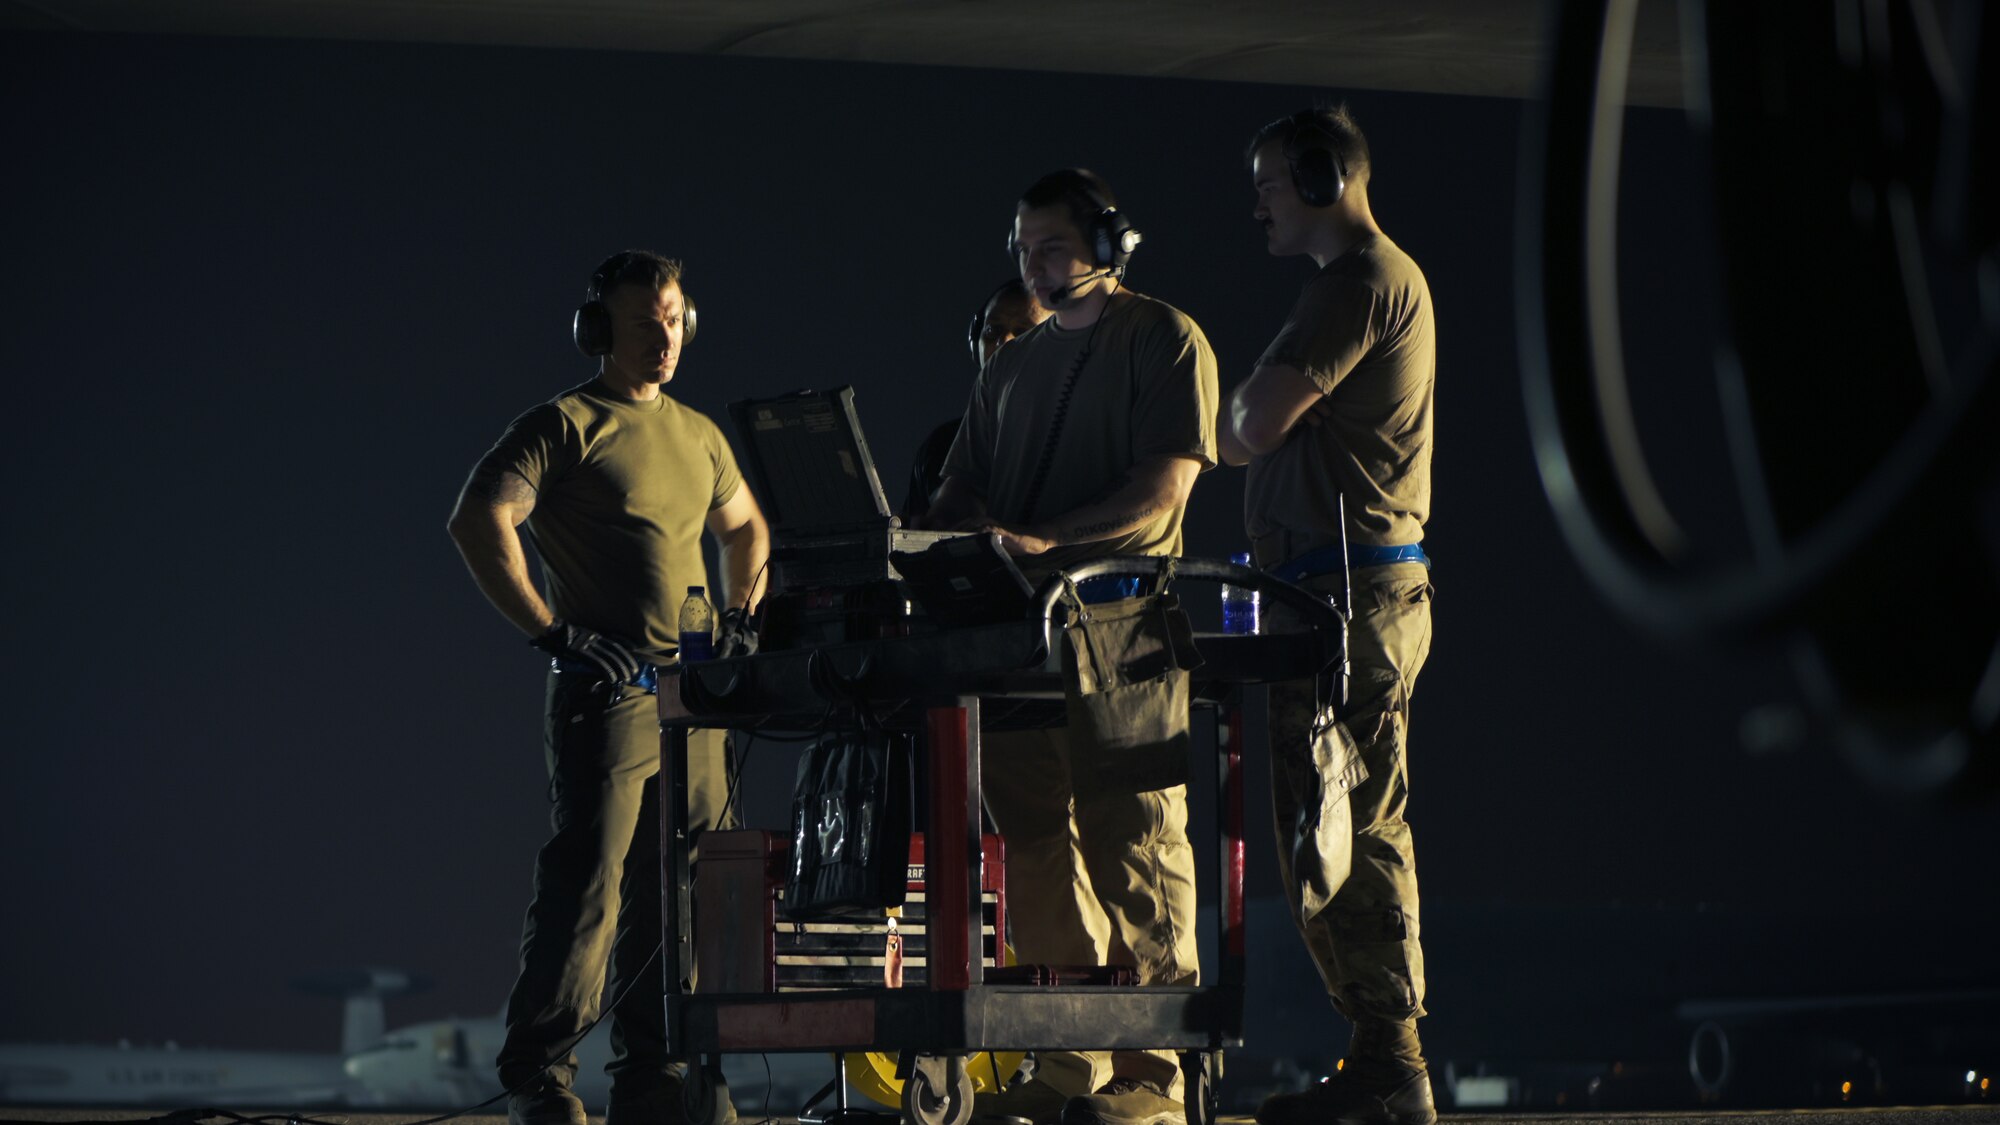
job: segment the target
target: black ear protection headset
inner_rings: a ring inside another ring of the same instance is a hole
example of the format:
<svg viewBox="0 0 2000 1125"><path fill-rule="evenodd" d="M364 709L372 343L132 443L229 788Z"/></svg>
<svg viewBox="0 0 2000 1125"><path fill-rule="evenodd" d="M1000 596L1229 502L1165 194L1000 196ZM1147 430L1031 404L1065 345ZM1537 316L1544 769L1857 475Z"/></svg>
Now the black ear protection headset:
<svg viewBox="0 0 2000 1125"><path fill-rule="evenodd" d="M1283 148L1289 167L1293 184L1302 200L1310 206L1320 208L1332 206L1343 196L1347 179L1347 169L1339 153L1339 140L1326 125L1316 110L1302 110L1292 116L1293 130ZM1303 140L1307 133L1317 134L1324 142L1308 146Z"/></svg>
<svg viewBox="0 0 2000 1125"><path fill-rule="evenodd" d="M632 262L635 256L629 252L620 252L605 260L593 274L587 289L585 303L577 309L573 319L573 339L578 350L587 357L601 357L612 351L613 329L610 312L603 298L607 288L616 276ZM695 305L682 288L683 308L682 347L691 342L696 333L697 315Z"/></svg>
<svg viewBox="0 0 2000 1125"><path fill-rule="evenodd" d="M1143 239L1143 235L1119 209L1105 200L1092 185L1089 178L1077 169L1068 169L1058 174L1065 180L1065 189L1085 205L1091 216L1082 228L1095 269L1110 271L1113 276L1122 276L1131 255ZM1010 226L1007 238L1008 254L1018 260L1019 249L1014 229Z"/></svg>

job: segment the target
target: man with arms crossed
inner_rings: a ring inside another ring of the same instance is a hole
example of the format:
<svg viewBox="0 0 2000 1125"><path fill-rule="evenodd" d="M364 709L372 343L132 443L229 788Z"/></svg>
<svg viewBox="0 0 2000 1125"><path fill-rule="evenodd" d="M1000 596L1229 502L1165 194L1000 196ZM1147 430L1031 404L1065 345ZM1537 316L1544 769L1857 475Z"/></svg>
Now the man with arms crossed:
<svg viewBox="0 0 2000 1125"><path fill-rule="evenodd" d="M1221 428L1222 458L1231 465L1247 463L1246 522L1258 566L1324 594L1341 595L1344 560L1353 566L1349 698L1339 723L1326 729L1316 720L1327 699L1311 679L1272 687L1270 728L1280 866L1300 930L1337 1007L1354 1029L1341 1071L1319 1087L1267 1099L1256 1115L1264 1125L1429 1125L1437 1119L1416 1029L1424 991L1413 846L1404 815L1408 789L1406 738L1410 696L1431 643L1429 562L1419 545L1429 510L1435 342L1430 292L1418 266L1380 230L1368 206L1372 166L1366 141L1344 106L1296 113L1261 128L1247 152L1270 254L1310 256L1318 267L1249 378L1233 390ZM1314 735L1336 749L1315 765ZM1346 560L1339 512L1344 497Z"/></svg>
<svg viewBox="0 0 2000 1125"><path fill-rule="evenodd" d="M677 262L640 250L608 258L595 273L576 328L579 348L602 359L598 376L521 415L473 469L448 526L481 592L552 661L546 692L545 748L550 776L553 834L536 859L534 895L524 926L520 972L506 1010L507 1036L497 1061L503 1087L525 1086L509 1100L509 1125L585 1125L586 1111L571 1089L577 1064L570 1046L601 1009L608 953L613 993L631 984L631 993L612 1013L609 1125L651 1125L684 1120L680 1094L685 1063L667 1056L658 962L651 956L661 937L657 701L647 690L651 667L675 660L678 610L689 586L707 586L699 539L704 526L717 539L724 573L724 650L742 643L741 623L768 552L769 530L717 426L665 394L694 323ZM726 745L720 731L700 731L689 738L690 831L697 834L725 818ZM532 585L518 528L525 523L542 560L547 600Z"/></svg>
<svg viewBox="0 0 2000 1125"><path fill-rule="evenodd" d="M1115 552L1177 556L1186 501L1197 475L1215 464L1216 367L1202 331L1180 311L1118 284L1137 238L1102 179L1078 168L1044 175L1020 199L1010 242L1023 280L1037 303L1055 314L995 353L981 373L948 460L929 525L992 530L1035 576ZM1020 961L1059 965L1117 963L1135 966L1142 985L1195 984L1195 879L1184 784L1138 792L1078 792L1071 757L1091 752L1064 728L987 739L982 777L990 811L1007 842L1009 907ZM1182 1125L1180 1071L1171 1052L1120 1051L1110 1055L1044 1052L1034 1081L978 1100L977 1114L1079 1125Z"/></svg>

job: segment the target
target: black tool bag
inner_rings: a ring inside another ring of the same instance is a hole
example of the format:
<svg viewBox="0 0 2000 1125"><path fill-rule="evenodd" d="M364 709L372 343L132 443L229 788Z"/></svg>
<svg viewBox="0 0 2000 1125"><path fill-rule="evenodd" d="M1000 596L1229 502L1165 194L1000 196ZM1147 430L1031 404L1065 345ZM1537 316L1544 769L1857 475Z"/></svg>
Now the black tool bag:
<svg viewBox="0 0 2000 1125"><path fill-rule="evenodd" d="M905 904L913 800L908 740L876 730L829 735L816 743L800 760L793 805L790 856L782 914L792 922L860 917L879 918L884 910Z"/></svg>

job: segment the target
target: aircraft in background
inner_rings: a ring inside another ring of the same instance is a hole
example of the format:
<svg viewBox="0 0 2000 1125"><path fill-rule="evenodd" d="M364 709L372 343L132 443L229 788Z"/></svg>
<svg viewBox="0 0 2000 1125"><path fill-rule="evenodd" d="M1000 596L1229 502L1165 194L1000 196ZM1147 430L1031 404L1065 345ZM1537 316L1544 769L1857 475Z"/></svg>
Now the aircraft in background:
<svg viewBox="0 0 2000 1125"><path fill-rule="evenodd" d="M182 1048L170 1041L162 1046L53 1045L0 1043L0 1104L115 1106L314 1107L349 1104L351 1086L339 1054Z"/></svg>
<svg viewBox="0 0 2000 1125"><path fill-rule="evenodd" d="M362 1099L349 1104L442 1109L472 1105L502 1093L493 1064L505 1034L501 1018L452 1018L417 1023L389 1031L378 1044L348 1056L344 1071ZM789 1117L836 1074L830 1054L727 1054L722 1064L739 1114ZM608 1020L591 1031L577 1046L578 1069L573 1088L593 1114L601 1113L610 1089L604 1067L610 1056Z"/></svg>
<svg viewBox="0 0 2000 1125"><path fill-rule="evenodd" d="M314 975L294 983L305 992L341 998L344 1007L341 1052L293 1052L183 1047L171 1041L161 1046L136 1046L125 1040L113 1046L61 1044L0 1043L0 1103L112 1106L314 1107L351 1104L362 1094L346 1071L345 1060L354 1051L382 1040L385 997L416 992L428 985L422 979L390 970L366 969Z"/></svg>
<svg viewBox="0 0 2000 1125"><path fill-rule="evenodd" d="M385 1030L385 998L422 991L429 981L393 970L363 969L319 974L293 982L304 992L341 999L343 1008L340 1052L292 1052L183 1047L171 1041L160 1046L0 1043L0 1104L298 1109L334 1106L457 1110L500 1094L493 1063L505 1031L501 1018L445 1018ZM766 1104L780 1116L789 1116L835 1074L828 1055L770 1055L768 1067L759 1055L730 1055L723 1064L736 1104L747 1114ZM610 1054L607 1022L592 1031L578 1046L577 1093L600 1114L609 1088L603 1067Z"/></svg>

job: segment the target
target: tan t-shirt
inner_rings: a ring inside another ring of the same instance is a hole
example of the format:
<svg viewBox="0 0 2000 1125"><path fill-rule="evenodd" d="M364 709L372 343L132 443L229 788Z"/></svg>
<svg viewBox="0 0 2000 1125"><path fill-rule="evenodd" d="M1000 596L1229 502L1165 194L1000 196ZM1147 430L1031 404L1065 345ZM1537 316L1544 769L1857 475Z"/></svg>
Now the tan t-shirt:
<svg viewBox="0 0 2000 1125"><path fill-rule="evenodd" d="M1136 461L1161 454L1197 458L1205 471L1216 463L1215 421L1218 401L1216 360L1204 334L1189 317L1164 302L1126 291L1115 296L1095 327L1064 330L1051 317L1003 347L981 373L946 462L946 475L960 477L984 498L994 518L1013 527L1046 520L1102 498L1116 489ZM1176 555L1181 552L1183 504L1123 537L1059 548L1028 561L1036 571L1061 568L1082 560L1117 553ZM1036 499L1034 481L1045 454L1051 457ZM1080 369L1076 362L1088 342L1090 353ZM1072 368L1078 371L1066 400Z"/></svg>
<svg viewBox="0 0 2000 1125"><path fill-rule="evenodd" d="M616 396L594 381L571 389L520 416L482 460L481 469L515 471L538 493L526 526L540 556L550 609L562 619L635 642L644 653L662 660L677 648L677 617L688 586L708 586L700 542L709 512L729 501L742 483L729 443L710 419L663 394L651 403Z"/></svg>
<svg viewBox="0 0 2000 1125"><path fill-rule="evenodd" d="M1345 494L1350 543L1398 546L1421 541L1430 506L1436 352L1432 305L1427 283L1416 263L1387 237L1376 235L1327 264L1307 282L1282 329L1260 359L1258 365L1288 365L1306 374L1328 397L1332 415L1317 427L1301 421L1277 451L1251 459L1246 480L1246 525L1262 565L1271 565L1338 540L1338 500Z"/></svg>

